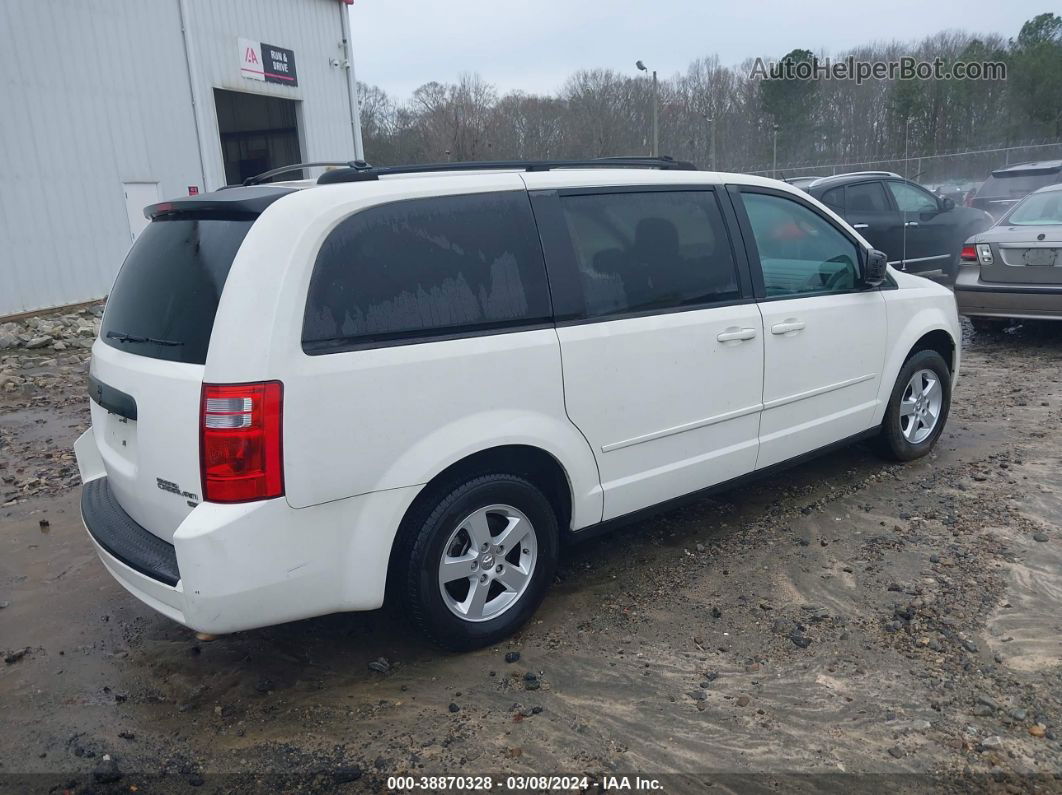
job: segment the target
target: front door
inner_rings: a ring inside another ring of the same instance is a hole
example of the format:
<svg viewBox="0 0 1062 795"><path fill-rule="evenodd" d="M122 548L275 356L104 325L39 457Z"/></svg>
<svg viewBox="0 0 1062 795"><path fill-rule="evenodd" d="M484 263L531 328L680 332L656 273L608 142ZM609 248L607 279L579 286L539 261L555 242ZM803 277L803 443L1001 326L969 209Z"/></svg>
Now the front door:
<svg viewBox="0 0 1062 795"><path fill-rule="evenodd" d="M847 438L872 427L885 353L886 316L884 299L878 289L864 290L861 284L861 247L853 238L811 206L793 196L768 189L742 188L738 197L745 214L741 225L750 240L754 279L761 280L765 366L757 468L765 468Z"/></svg>
<svg viewBox="0 0 1062 795"><path fill-rule="evenodd" d="M715 191L702 189L645 189L568 191L535 197L536 216L543 230L562 355L567 415L589 441L599 465L606 520L748 473L755 467L763 367L763 338L759 311L753 300L747 269L733 248Z"/></svg>
<svg viewBox="0 0 1062 795"><path fill-rule="evenodd" d="M921 187L896 180L890 180L886 183L899 211L903 213L905 250L904 259L905 269L912 271L926 271L944 269L950 266L957 253L951 250L955 232L952 214L943 212L936 197Z"/></svg>

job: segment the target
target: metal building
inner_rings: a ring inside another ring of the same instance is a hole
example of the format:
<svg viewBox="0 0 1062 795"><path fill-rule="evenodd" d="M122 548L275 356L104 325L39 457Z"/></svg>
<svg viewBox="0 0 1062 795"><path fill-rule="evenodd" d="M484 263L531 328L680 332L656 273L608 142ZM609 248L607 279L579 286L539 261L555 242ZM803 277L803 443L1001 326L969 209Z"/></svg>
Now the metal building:
<svg viewBox="0 0 1062 795"><path fill-rule="evenodd" d="M218 188L267 169L296 162L361 159L362 153L346 0L0 0L0 50L5 54L0 90L4 112L0 124L0 316L97 299L106 294L129 246L145 223L142 207L163 199Z"/></svg>

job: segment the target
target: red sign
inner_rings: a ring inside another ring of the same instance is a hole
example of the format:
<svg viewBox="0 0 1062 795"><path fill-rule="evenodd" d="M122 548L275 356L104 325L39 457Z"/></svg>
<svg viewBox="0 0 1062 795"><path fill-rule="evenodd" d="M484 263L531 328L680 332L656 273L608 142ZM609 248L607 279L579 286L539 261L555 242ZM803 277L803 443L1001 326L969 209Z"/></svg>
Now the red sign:
<svg viewBox="0 0 1062 795"><path fill-rule="evenodd" d="M199 189L197 185L188 186L188 195L190 196L199 195Z"/></svg>

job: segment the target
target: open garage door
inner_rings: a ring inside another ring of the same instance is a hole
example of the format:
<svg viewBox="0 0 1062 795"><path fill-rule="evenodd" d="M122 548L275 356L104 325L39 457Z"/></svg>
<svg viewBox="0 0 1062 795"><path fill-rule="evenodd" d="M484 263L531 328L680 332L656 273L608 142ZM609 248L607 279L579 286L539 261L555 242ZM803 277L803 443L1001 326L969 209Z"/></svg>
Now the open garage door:
<svg viewBox="0 0 1062 795"><path fill-rule="evenodd" d="M271 169L301 161L297 106L297 101L242 92L215 89L214 94L227 184L238 184L247 178ZM284 179L298 179L298 172L284 175Z"/></svg>

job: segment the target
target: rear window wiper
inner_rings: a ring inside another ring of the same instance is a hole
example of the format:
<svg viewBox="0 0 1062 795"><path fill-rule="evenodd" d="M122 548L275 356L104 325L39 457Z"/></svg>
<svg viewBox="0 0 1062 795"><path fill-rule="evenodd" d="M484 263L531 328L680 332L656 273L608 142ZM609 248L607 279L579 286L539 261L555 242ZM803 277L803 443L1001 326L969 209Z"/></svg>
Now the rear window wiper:
<svg viewBox="0 0 1062 795"><path fill-rule="evenodd" d="M143 343L147 343L165 346L183 346L185 342L160 339L147 336L133 335L122 332L112 331L108 331L106 337L110 339L114 339L120 342Z"/></svg>

